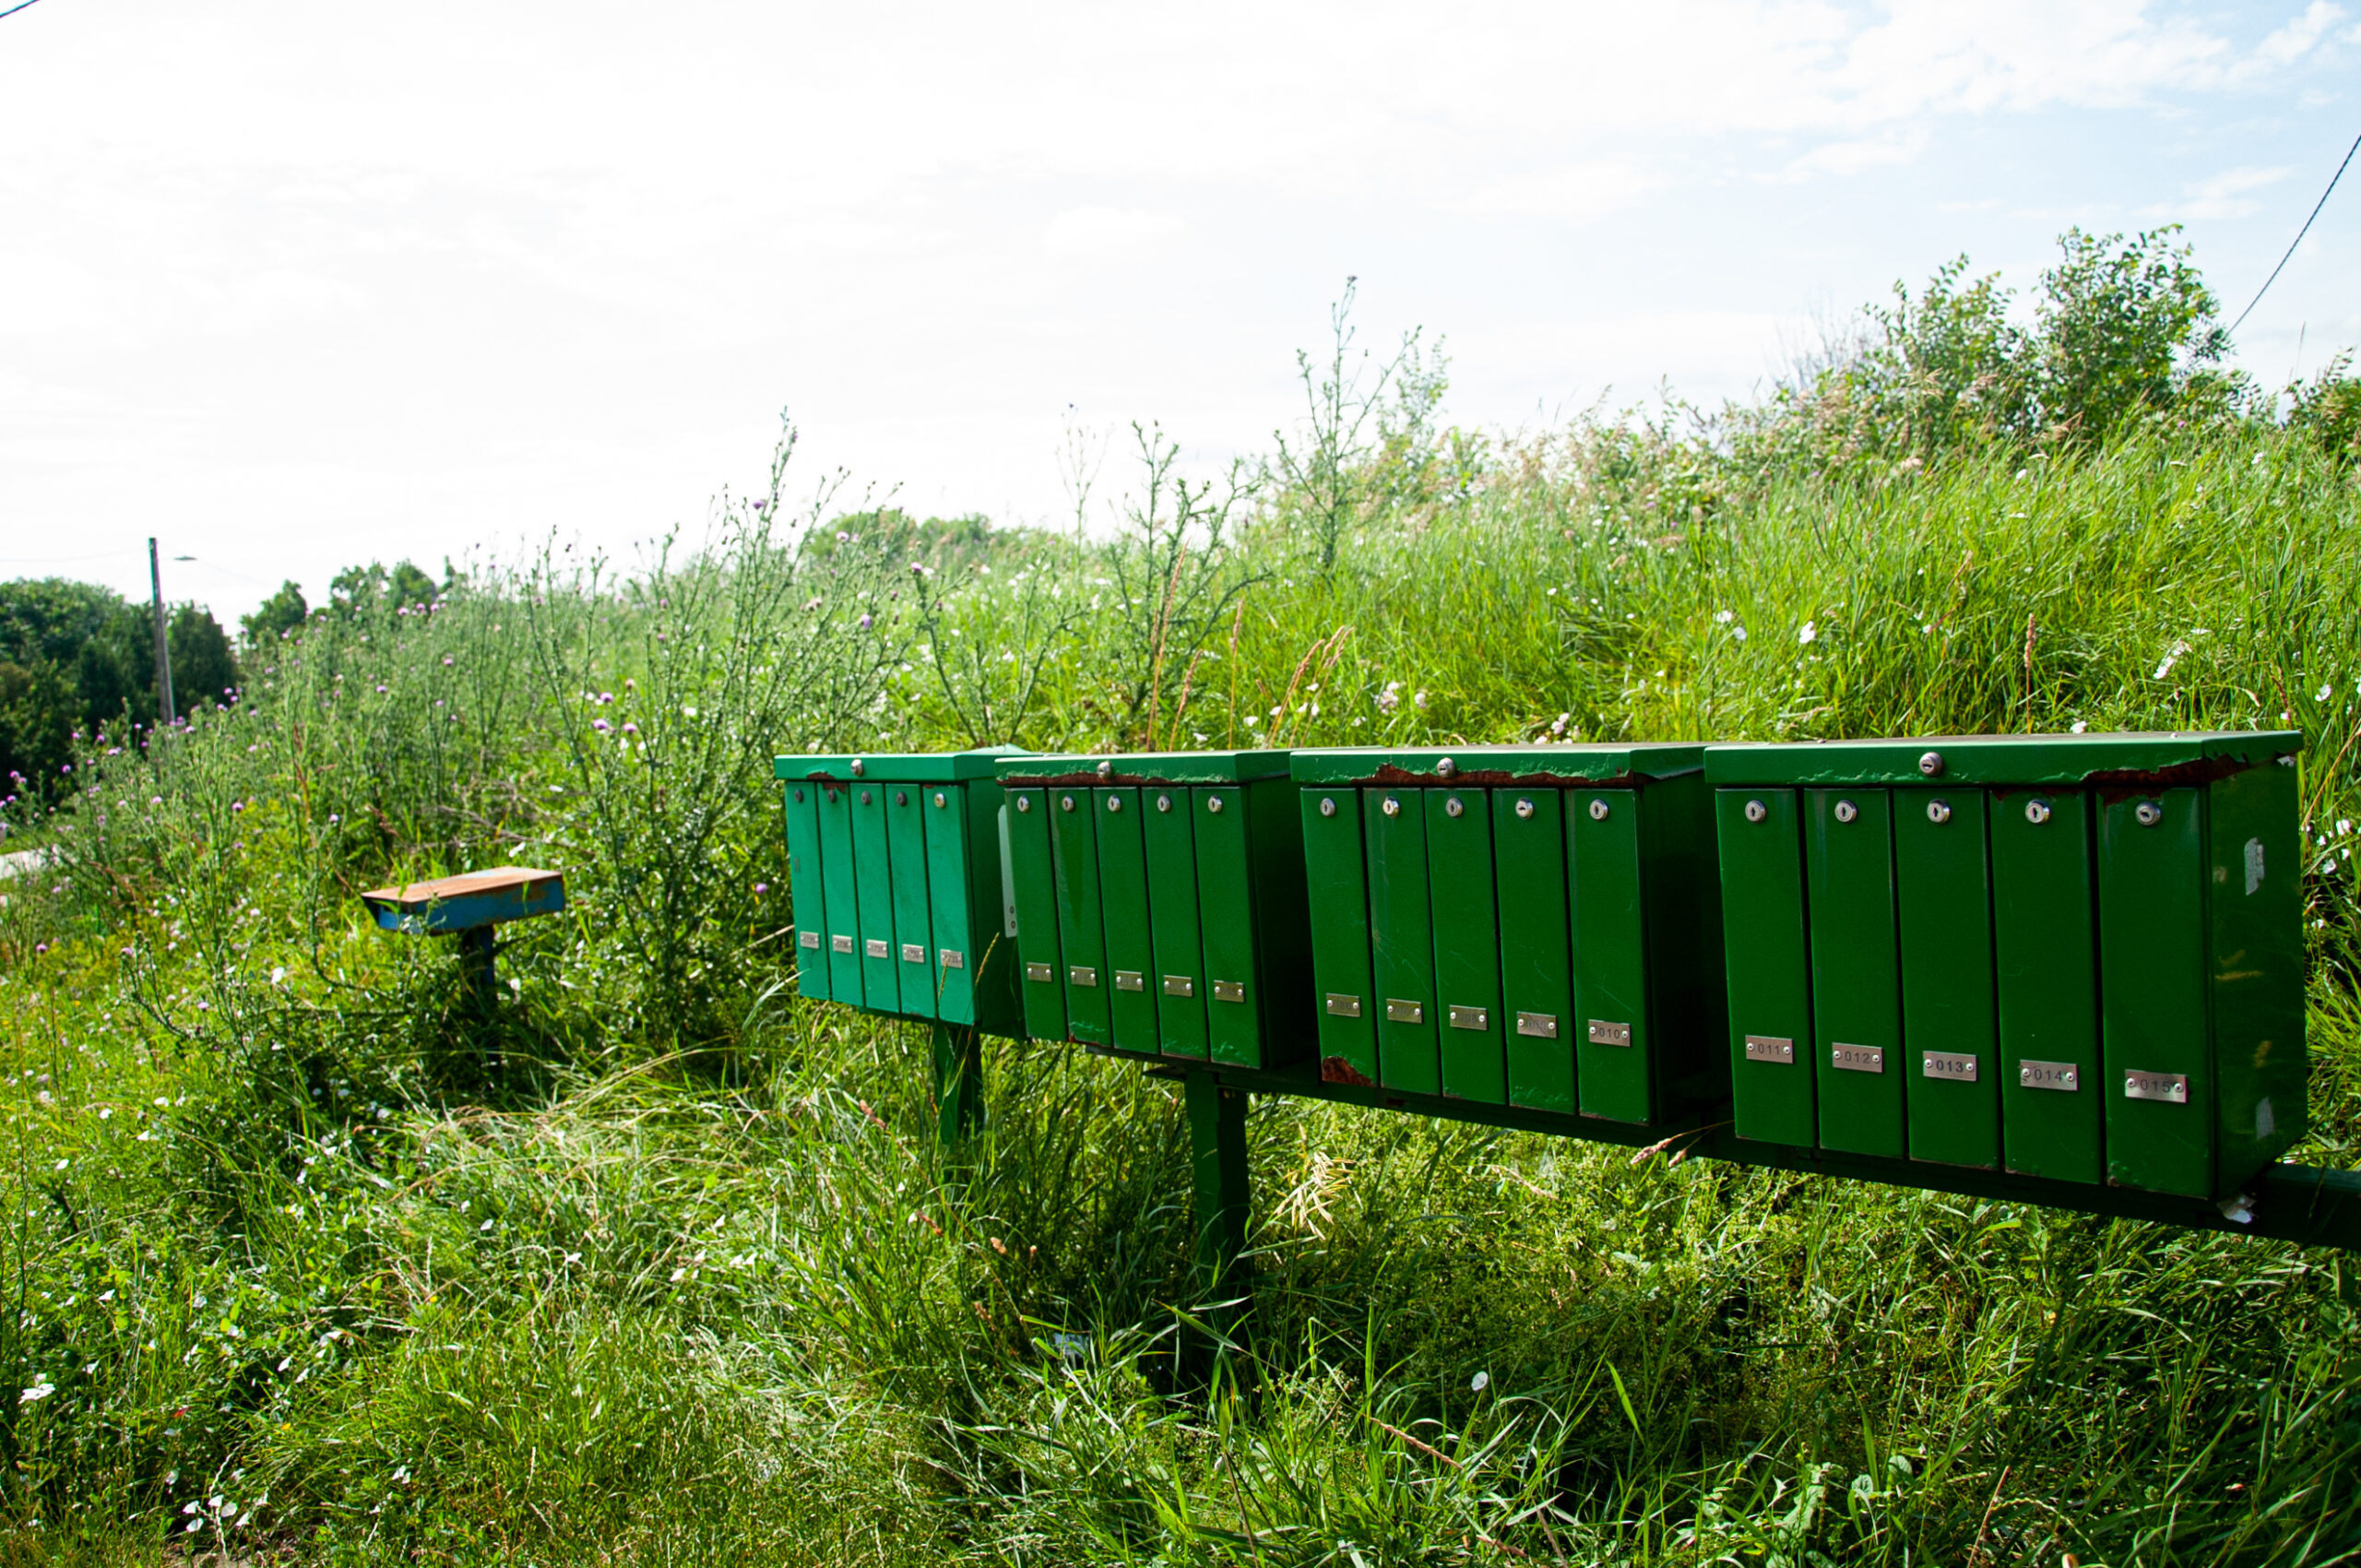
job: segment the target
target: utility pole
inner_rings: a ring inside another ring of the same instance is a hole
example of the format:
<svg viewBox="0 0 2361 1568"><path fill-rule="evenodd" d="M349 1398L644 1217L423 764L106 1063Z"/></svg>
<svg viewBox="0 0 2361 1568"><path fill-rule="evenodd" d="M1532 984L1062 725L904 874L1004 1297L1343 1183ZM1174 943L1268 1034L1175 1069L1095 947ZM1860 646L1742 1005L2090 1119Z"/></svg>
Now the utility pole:
<svg viewBox="0 0 2361 1568"><path fill-rule="evenodd" d="M150 537L148 541L151 573L151 594L157 691L160 724L168 727L173 722L175 707L169 657L164 604L161 596L157 539Z"/></svg>

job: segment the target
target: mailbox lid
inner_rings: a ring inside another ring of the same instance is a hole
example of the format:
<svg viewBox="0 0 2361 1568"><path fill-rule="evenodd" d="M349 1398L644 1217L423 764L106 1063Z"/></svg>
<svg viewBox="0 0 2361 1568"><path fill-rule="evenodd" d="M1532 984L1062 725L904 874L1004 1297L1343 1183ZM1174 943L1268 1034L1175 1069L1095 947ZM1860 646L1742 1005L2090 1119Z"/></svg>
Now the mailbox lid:
<svg viewBox="0 0 2361 1568"><path fill-rule="evenodd" d="M1144 844L1141 790L1134 787L1095 789L1090 794L1095 822L1109 972L1101 980L1107 990L1111 1045L1119 1050L1154 1055L1160 1051L1148 887Z"/></svg>
<svg viewBox="0 0 2361 1568"><path fill-rule="evenodd" d="M1068 1037L1064 979L1047 790L1034 788L1006 790L1010 883L1015 908L1020 969L1017 986L1026 1035L1033 1039L1061 1040Z"/></svg>
<svg viewBox="0 0 2361 1568"><path fill-rule="evenodd" d="M922 833L931 944L927 956L936 1017L962 1026L979 1024L976 979L984 955L977 950L977 901L971 895L978 870L969 842L969 810L964 785L945 783L918 790L917 808ZM981 928L988 940L995 932L988 925Z"/></svg>
<svg viewBox="0 0 2361 1568"><path fill-rule="evenodd" d="M1287 777L1289 752L1282 748L1204 752L1015 754L1000 762L998 775L1003 780L1085 786L1232 784Z"/></svg>
<svg viewBox="0 0 2361 1568"><path fill-rule="evenodd" d="M828 975L825 897L821 867L816 798L819 787L806 783L781 782L783 820L789 861L789 891L794 922L798 993L808 999L827 1000L832 996Z"/></svg>
<svg viewBox="0 0 2361 1568"><path fill-rule="evenodd" d="M1372 987L1367 873L1359 792L1351 789L1306 786L1299 790L1314 985L1314 1004L1323 1079L1370 1086L1378 1083L1377 1007Z"/></svg>
<svg viewBox="0 0 2361 1568"><path fill-rule="evenodd" d="M1570 1114L1578 1111L1576 1051L1581 1030L1574 1000L1562 790L1501 787L1490 790L1501 944L1501 998L1509 1103Z"/></svg>
<svg viewBox="0 0 2361 1568"><path fill-rule="evenodd" d="M1794 790L1753 787L1717 790L1714 802L1728 1005L1727 1021L1735 1132L1738 1136L1802 1146L1816 1143L1815 1074L1798 795Z"/></svg>
<svg viewBox="0 0 2361 1568"><path fill-rule="evenodd" d="M1023 754L1021 749L1008 744L955 752L913 754L886 753L790 754L775 757L774 775L778 779L893 782L943 782L992 778L996 762L1004 757Z"/></svg>
<svg viewBox="0 0 2361 1568"><path fill-rule="evenodd" d="M854 857L857 868L856 935L866 1005L876 1011L897 1013L907 1011L901 994L901 969L896 954L895 881L885 815L885 798L891 787L873 781L845 784L842 790L849 799Z"/></svg>
<svg viewBox="0 0 2361 1568"><path fill-rule="evenodd" d="M1264 1066L1262 983L1256 968L1259 928L1248 792L1243 787L1200 786L1191 790L1192 828L1197 864L1209 1055L1216 1062L1250 1067Z"/></svg>
<svg viewBox="0 0 2361 1568"><path fill-rule="evenodd" d="M2090 807L2087 795L2077 790L1991 791L1988 798L2004 1166L2011 1171L2095 1184L2104 1175Z"/></svg>
<svg viewBox="0 0 2361 1568"><path fill-rule="evenodd" d="M1638 1123L1652 1121L1656 1113L1653 1056L1656 1045L1649 1004L1649 956L1646 932L1641 791L1626 789L1581 789L1566 791L1565 839L1572 902L1575 992L1574 1046L1583 1114Z"/></svg>
<svg viewBox="0 0 2361 1568"><path fill-rule="evenodd" d="M2251 769L2213 784L2208 792L2208 877L2213 1017L2217 1080L2217 1197L2235 1191L2306 1134L2308 1122L2302 873L2305 862L2296 769L2289 765Z"/></svg>
<svg viewBox="0 0 2361 1568"><path fill-rule="evenodd" d="M1111 1043L1103 907L1096 844L1096 825L1090 789L1077 785L1046 787L1043 792L1049 823L1059 941L1063 956L1062 974L1068 1038L1081 1043L1104 1046Z"/></svg>
<svg viewBox="0 0 2361 1568"><path fill-rule="evenodd" d="M1418 789L1377 788L1362 790L1372 956L1373 1005L1378 1010L1379 1082L1385 1087L1423 1094L1439 1094L1441 1085L1426 820Z"/></svg>
<svg viewBox="0 0 2361 1568"><path fill-rule="evenodd" d="M1159 1044L1163 1054L1202 1060L1209 1054L1205 977L1192 802L1187 789L1141 789L1143 832Z"/></svg>
<svg viewBox="0 0 2361 1568"><path fill-rule="evenodd" d="M1806 790L1806 900L1811 974L1819 1141L1822 1147L1899 1158L1904 1154L1902 1023L1889 794L1881 788Z"/></svg>
<svg viewBox="0 0 2361 1568"><path fill-rule="evenodd" d="M925 821L926 790L913 782L881 782L886 830L897 984L904 1012L922 1017L939 1017L939 972L935 961Z"/></svg>
<svg viewBox="0 0 2361 1568"><path fill-rule="evenodd" d="M1437 1000L1442 1015L1438 1040L1441 1091L1446 1096L1496 1104L1506 1102L1506 1072L1500 991L1501 970L1489 804L1486 790L1437 788L1421 790L1426 814Z"/></svg>
<svg viewBox="0 0 2361 1568"><path fill-rule="evenodd" d="M825 942L829 973L830 999L855 1006L871 1006L864 987L858 902L859 877L854 849L851 799L843 784L823 783L814 786L822 882L825 889L823 910L828 925Z"/></svg>
<svg viewBox="0 0 2361 1568"><path fill-rule="evenodd" d="M1893 791L1895 866L1904 1028L1907 1142L1913 1159L1990 1169L1999 1164L1999 1074L1986 801L1981 789L1931 789Z"/></svg>
<svg viewBox="0 0 2361 1568"><path fill-rule="evenodd" d="M2163 782L2195 783L2297 753L2302 738L2293 731L2161 731L1921 737L1917 738L1718 744L1706 748L1707 779L1717 785L1997 785L2101 786L2163 778ZM1937 760L1931 773L1924 764L1930 755Z"/></svg>
<svg viewBox="0 0 2361 1568"><path fill-rule="evenodd" d="M2099 809L2096 874L2100 973L2102 1091L2108 1177L2122 1185L2208 1198L2213 1194L2214 1114L2205 897L2206 849L2202 790L2181 787L2106 801Z"/></svg>
<svg viewBox="0 0 2361 1568"><path fill-rule="evenodd" d="M1487 786L1545 786L1620 782L1676 776L1701 768L1704 748L1699 744L1637 742L1540 746L1382 747L1306 749L1293 753L1289 769L1298 783L1327 785ZM1448 774L1441 769L1447 759L1451 765Z"/></svg>

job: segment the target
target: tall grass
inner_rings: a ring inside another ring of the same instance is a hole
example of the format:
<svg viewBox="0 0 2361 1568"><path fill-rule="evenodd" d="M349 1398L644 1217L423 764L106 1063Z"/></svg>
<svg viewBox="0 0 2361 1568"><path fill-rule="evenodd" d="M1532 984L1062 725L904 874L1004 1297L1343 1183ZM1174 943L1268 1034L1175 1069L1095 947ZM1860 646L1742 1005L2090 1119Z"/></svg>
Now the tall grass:
<svg viewBox="0 0 2361 1568"><path fill-rule="evenodd" d="M923 1035L793 998L786 878L765 778L772 750L1009 741L1072 746L1781 736L2197 725L2301 727L2313 854L2313 1160L2355 1163L2356 1029L2347 865L2361 729L2361 492L2308 442L2262 430L2130 439L2084 461L1974 462L1870 482L1774 475L1742 484L1642 431L1591 429L1453 463L1449 486L1367 485L1406 502L1298 529L1283 505L1235 513L1226 541L1140 504L1126 543L1042 534L912 563L891 529L784 518L779 488L720 513L710 545L620 571L552 549L435 608L314 626L255 662L245 702L153 747L83 757L76 807L42 828L60 860L0 910L0 1493L22 1558L153 1560L168 1544L335 1561L1410 1562L2319 1562L2361 1550L2361 1342L2345 1259L2284 1245L1656 1158L1303 1102L1254 1109L1255 1313L1209 1386L1175 1352L1192 1319L1185 1126L1173 1086L1059 1046L992 1043L986 1131L952 1164L931 1141ZM566 871L565 915L505 928L499 1021L471 1022L447 946L374 931L353 896L378 882L515 860Z"/></svg>

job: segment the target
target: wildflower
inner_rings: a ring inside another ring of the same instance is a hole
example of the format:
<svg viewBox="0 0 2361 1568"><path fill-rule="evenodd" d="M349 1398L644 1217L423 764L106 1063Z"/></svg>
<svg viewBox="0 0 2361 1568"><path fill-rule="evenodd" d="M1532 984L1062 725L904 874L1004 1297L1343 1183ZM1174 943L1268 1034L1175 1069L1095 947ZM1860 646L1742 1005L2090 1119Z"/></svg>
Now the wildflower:
<svg viewBox="0 0 2361 1568"><path fill-rule="evenodd" d="M19 1396L19 1405L35 1402L47 1397L55 1392L54 1385L45 1375L41 1375L34 1384L22 1390Z"/></svg>
<svg viewBox="0 0 2361 1568"><path fill-rule="evenodd" d="M871 629L873 624L873 615L865 612L859 619L857 624L859 628L864 630Z"/></svg>
<svg viewBox="0 0 2361 1568"><path fill-rule="evenodd" d="M2353 824L2350 819L2339 819L2335 825L2335 830L2340 837L2349 834L2353 828Z"/></svg>
<svg viewBox="0 0 2361 1568"><path fill-rule="evenodd" d="M1729 624L1735 618L1734 612L1725 609L1715 612L1714 619L1716 624Z"/></svg>
<svg viewBox="0 0 2361 1568"><path fill-rule="evenodd" d="M1568 727L1571 717L1570 712L1561 712L1549 726L1549 732L1553 735L1562 735Z"/></svg>
<svg viewBox="0 0 2361 1568"><path fill-rule="evenodd" d="M2180 656L2189 651L2189 645L2186 641L2177 639L2170 647L2153 673L2152 679L2163 680L2169 674Z"/></svg>
<svg viewBox="0 0 2361 1568"><path fill-rule="evenodd" d="M2077 719L2070 727L2070 733L2080 734L2086 732L2088 726L2086 720Z"/></svg>
<svg viewBox="0 0 2361 1568"><path fill-rule="evenodd" d="M621 733L627 735L638 734L639 727L634 722L626 722L621 728Z"/></svg>
<svg viewBox="0 0 2361 1568"><path fill-rule="evenodd" d="M1473 1377L1470 1384L1471 1391L1479 1393L1489 1386L1489 1379L1488 1372L1478 1371Z"/></svg>
<svg viewBox="0 0 2361 1568"><path fill-rule="evenodd" d="M603 733L608 732L611 728L608 720L602 718L594 720L592 727L596 732Z"/></svg>
<svg viewBox="0 0 2361 1568"><path fill-rule="evenodd" d="M1422 689L1415 693L1413 699L1415 707L1421 711L1426 710L1429 705L1429 694Z"/></svg>
<svg viewBox="0 0 2361 1568"><path fill-rule="evenodd" d="M442 664L445 667L452 667L455 662L454 657L449 655L445 655L442 660Z"/></svg>
<svg viewBox="0 0 2361 1568"><path fill-rule="evenodd" d="M1819 634L1815 620L1807 620L1800 628L1797 636L1798 645L1809 645L1816 641Z"/></svg>
<svg viewBox="0 0 2361 1568"><path fill-rule="evenodd" d="M2326 702L2331 695L2332 687L2328 682L2323 683L2314 696L2317 702Z"/></svg>
<svg viewBox="0 0 2361 1568"><path fill-rule="evenodd" d="M753 885L753 892L757 896L765 895L767 891L767 884L759 882Z"/></svg>

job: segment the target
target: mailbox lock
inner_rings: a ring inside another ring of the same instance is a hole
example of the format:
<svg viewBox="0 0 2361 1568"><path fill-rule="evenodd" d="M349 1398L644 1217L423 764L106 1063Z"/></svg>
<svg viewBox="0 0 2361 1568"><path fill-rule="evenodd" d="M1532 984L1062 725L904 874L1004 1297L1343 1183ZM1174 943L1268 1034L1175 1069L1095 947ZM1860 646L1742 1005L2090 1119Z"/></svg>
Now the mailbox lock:
<svg viewBox="0 0 2361 1568"><path fill-rule="evenodd" d="M2034 800L2027 802L2024 812L2027 822L2037 826L2046 823L2051 815L2051 807L2046 801Z"/></svg>
<svg viewBox="0 0 2361 1568"><path fill-rule="evenodd" d="M1518 799L1514 808L1516 815L1520 818L1530 818L1534 814L1535 808L1530 799Z"/></svg>
<svg viewBox="0 0 2361 1568"><path fill-rule="evenodd" d="M860 778L865 776L865 764L862 759L855 758L849 763L849 771L853 777Z"/></svg>
<svg viewBox="0 0 2361 1568"><path fill-rule="evenodd" d="M2163 811L2160 805L2153 801L2143 801L2137 805L2134 814L2141 826L2154 826L2162 820Z"/></svg>
<svg viewBox="0 0 2361 1568"><path fill-rule="evenodd" d="M935 805L939 808L944 807L946 803L946 794L942 791L936 791L933 798Z"/></svg>
<svg viewBox="0 0 2361 1568"><path fill-rule="evenodd" d="M897 790L895 799L895 803L898 806L908 805L908 796L906 791Z"/></svg>
<svg viewBox="0 0 2361 1568"><path fill-rule="evenodd" d="M871 802L872 796L869 790L865 790L860 792L860 799L861 804L866 805Z"/></svg>
<svg viewBox="0 0 2361 1568"><path fill-rule="evenodd" d="M1218 814L1224 807L1224 798L1216 793L1208 798L1207 806L1209 813Z"/></svg>
<svg viewBox="0 0 2361 1568"><path fill-rule="evenodd" d="M1928 802L1927 808L1927 815L1930 822L1939 825L1948 822L1952 814L1952 809L1947 801L1939 799Z"/></svg>
<svg viewBox="0 0 2361 1568"><path fill-rule="evenodd" d="M1838 823L1848 824L1857 819L1858 813L1857 805L1852 801L1839 801L1835 805L1833 814Z"/></svg>
<svg viewBox="0 0 2361 1568"><path fill-rule="evenodd" d="M1923 754L1918 760L1918 770L1926 777L1932 778L1940 776L1944 769L1944 759L1940 752L1929 751Z"/></svg>
<svg viewBox="0 0 2361 1568"><path fill-rule="evenodd" d="M1744 815L1749 822L1760 824L1767 818L1768 810L1764 802L1760 800L1750 800L1744 807Z"/></svg>
<svg viewBox="0 0 2361 1568"><path fill-rule="evenodd" d="M1320 802L1319 809L1321 815L1324 817L1332 817L1335 814L1336 807L1333 798L1323 798Z"/></svg>
<svg viewBox="0 0 2361 1568"><path fill-rule="evenodd" d="M804 791L799 788L794 793L794 798L797 802L801 802L804 799Z"/></svg>
<svg viewBox="0 0 2361 1568"><path fill-rule="evenodd" d="M1610 809L1608 802L1603 799L1593 799L1588 808L1589 815L1596 821L1604 821L1608 817Z"/></svg>
<svg viewBox="0 0 2361 1568"><path fill-rule="evenodd" d="M1453 758L1444 757L1436 764L1436 772L1438 776L1446 778L1455 776L1457 766Z"/></svg>
<svg viewBox="0 0 2361 1568"><path fill-rule="evenodd" d="M1118 795L1109 794L1106 803L1109 813L1115 813L1120 812L1121 804L1121 798Z"/></svg>
<svg viewBox="0 0 2361 1568"><path fill-rule="evenodd" d="M1456 818L1463 814L1464 807L1460 798L1453 796L1446 800L1444 807L1446 814L1451 817Z"/></svg>
<svg viewBox="0 0 2361 1568"><path fill-rule="evenodd" d="M1071 794L1061 796L1061 805L1062 810L1070 812L1074 809L1074 799Z"/></svg>
<svg viewBox="0 0 2361 1568"><path fill-rule="evenodd" d="M1028 796L1019 795L1015 802L1016 808L1020 814L1029 812L1031 802Z"/></svg>
<svg viewBox="0 0 2361 1568"><path fill-rule="evenodd" d="M1159 813L1169 813L1171 802L1169 793L1160 793L1157 799L1156 805Z"/></svg>
<svg viewBox="0 0 2361 1568"><path fill-rule="evenodd" d="M1400 810L1400 805L1397 798L1389 795L1382 803L1382 811L1386 816L1391 817L1397 815Z"/></svg>

